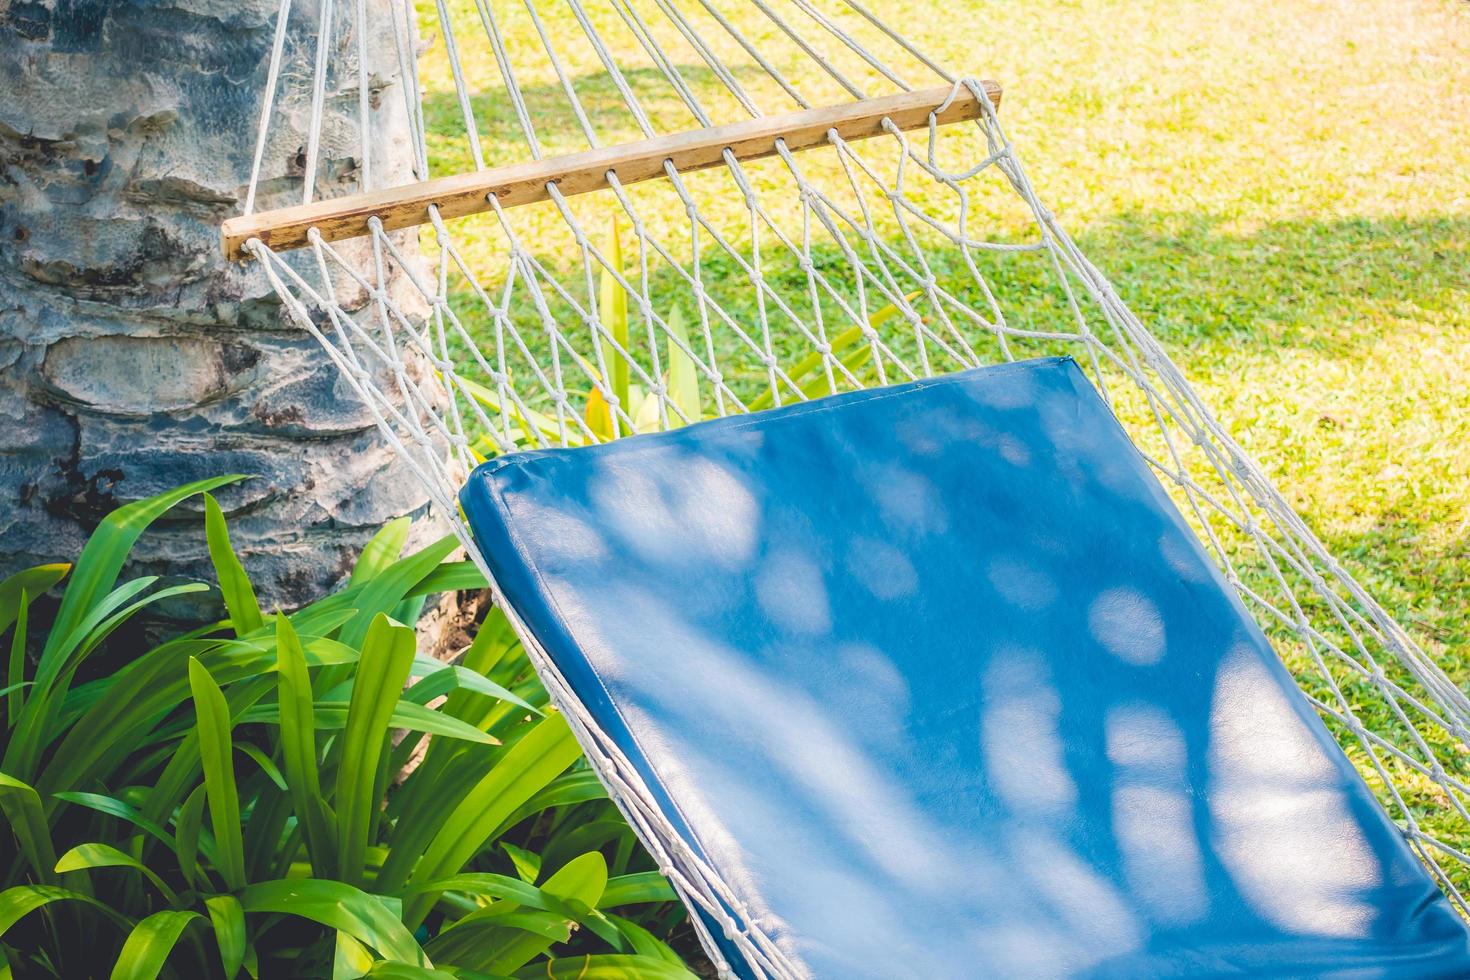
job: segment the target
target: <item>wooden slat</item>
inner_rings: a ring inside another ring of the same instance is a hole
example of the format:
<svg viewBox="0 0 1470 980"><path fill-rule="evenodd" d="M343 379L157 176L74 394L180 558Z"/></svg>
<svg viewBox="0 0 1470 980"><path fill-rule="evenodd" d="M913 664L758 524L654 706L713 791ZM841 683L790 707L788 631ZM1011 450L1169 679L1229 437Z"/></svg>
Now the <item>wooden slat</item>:
<svg viewBox="0 0 1470 980"><path fill-rule="evenodd" d="M663 176L667 160L681 173L721 165L726 148L740 161L775 156L778 139L794 151L825 144L831 129L848 142L882 135L884 118L903 131L927 127L929 115L950 96L952 89L947 86L836 106L790 113L535 161L521 163L228 219L222 226L222 246L228 259L244 258L243 244L255 237L278 251L306 245L308 230L314 227L329 241L369 235L368 219L376 215L388 230L428 223L428 206L437 204L441 218L456 218L489 210L491 195L507 208L548 199L548 184L555 184L565 196L606 188L609 171L624 185ZM977 118L982 112L979 98L962 88L936 120L944 124ZM1002 93L996 82L983 82L991 102L998 104Z"/></svg>

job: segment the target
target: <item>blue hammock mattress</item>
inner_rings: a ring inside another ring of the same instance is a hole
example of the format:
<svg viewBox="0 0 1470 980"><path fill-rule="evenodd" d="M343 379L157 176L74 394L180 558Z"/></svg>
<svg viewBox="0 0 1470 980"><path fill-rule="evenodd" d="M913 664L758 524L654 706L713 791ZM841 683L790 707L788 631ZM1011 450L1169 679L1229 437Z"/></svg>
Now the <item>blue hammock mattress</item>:
<svg viewBox="0 0 1470 980"><path fill-rule="evenodd" d="M476 469L461 502L500 588L598 722L640 770L670 822L725 880L797 967L818 978L1271 976L1470 976L1470 934L1328 733L1097 393L1071 359L1042 359L841 395L589 448L508 454ZM731 945L732 967L751 976Z"/></svg>

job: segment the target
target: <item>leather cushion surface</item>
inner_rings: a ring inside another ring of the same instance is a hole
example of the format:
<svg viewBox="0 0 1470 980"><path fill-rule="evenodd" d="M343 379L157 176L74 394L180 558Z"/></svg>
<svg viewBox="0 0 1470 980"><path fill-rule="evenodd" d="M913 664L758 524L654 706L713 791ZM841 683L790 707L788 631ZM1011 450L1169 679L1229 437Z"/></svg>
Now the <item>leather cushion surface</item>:
<svg viewBox="0 0 1470 980"><path fill-rule="evenodd" d="M1275 975L1280 976L1470 976L1468 933L1318 719L1097 393L1069 358L1012 363L884 389L861 391L590 448L519 453L488 461L471 476L461 499L498 584L593 714L639 768L674 825L715 866L795 963L820 978Z"/></svg>

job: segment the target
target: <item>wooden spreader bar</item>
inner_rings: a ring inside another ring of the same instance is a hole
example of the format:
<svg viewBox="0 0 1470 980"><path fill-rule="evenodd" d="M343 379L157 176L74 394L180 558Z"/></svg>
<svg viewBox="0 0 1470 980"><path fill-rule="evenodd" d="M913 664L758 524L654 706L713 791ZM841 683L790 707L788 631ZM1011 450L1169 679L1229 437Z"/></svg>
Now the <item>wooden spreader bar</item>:
<svg viewBox="0 0 1470 980"><path fill-rule="evenodd" d="M969 89L946 86L674 134L622 145L505 166L227 219L222 226L222 246L228 259L245 258L244 245L254 237L278 251L307 245L309 230L314 227L325 240L333 241L369 235L369 219L376 216L389 231L429 222L428 207L436 204L443 219L456 218L491 210L491 196L506 208L549 199L548 185L555 184L563 195L576 195L607 187L609 171L624 185L664 176L666 160L682 173L721 165L727 148L737 160L751 160L777 155L777 140L793 152L825 144L832 129L844 140L853 141L883 135L885 118L902 131L927 127L930 114L954 95L936 122L946 124L981 117L981 102ZM1000 104L1001 88L987 80L982 84L992 103Z"/></svg>

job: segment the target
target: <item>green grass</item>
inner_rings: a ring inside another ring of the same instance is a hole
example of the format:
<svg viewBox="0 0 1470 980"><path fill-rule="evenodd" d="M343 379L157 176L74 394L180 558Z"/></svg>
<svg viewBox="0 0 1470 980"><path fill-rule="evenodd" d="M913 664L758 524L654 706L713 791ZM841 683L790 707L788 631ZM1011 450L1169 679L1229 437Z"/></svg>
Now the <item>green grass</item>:
<svg viewBox="0 0 1470 980"><path fill-rule="evenodd" d="M942 17L924 0L883 0L883 14L954 68L1000 80L1007 89L1001 115L1043 199L1325 543L1459 684L1470 681L1470 328L1470 4L1448 0L1169 2L972 2L948 5ZM549 153L583 146L532 34L512 25L511 51ZM1060 294L1034 256L987 264L986 276L1005 289L1010 322L1042 328L1066 313ZM428 112L435 168L465 169L469 158L438 45L427 54ZM489 163L523 158L512 112L496 90L494 61L480 56L468 65ZM590 54L567 44L568 62L605 143L638 138ZM575 245L552 207L516 212L517 233L555 271L575 272ZM491 278L502 250L492 221L470 221L460 226L462 248ZM687 117L650 72L629 77L659 126L685 129ZM979 202L977 213L993 239L1021 239L1029 228L1011 199ZM741 226L740 199L710 177L690 181L721 228ZM575 203L579 217L600 233L615 206L601 195ZM648 291L659 309L681 300L687 290L665 272L654 276ZM656 234L678 236L683 216L675 209L652 207L647 218ZM801 59L769 29L759 39L781 66L797 71ZM754 323L751 297L736 285L719 298L744 323ZM804 280L793 262L770 270L783 292L801 293ZM763 378L756 363L737 358L736 386L755 391ZM1464 772L1463 748L1426 730L1447 763ZM1374 729L1398 725L1366 694L1359 708ZM690 66L687 75L700 95L720 105L711 75ZM757 189L778 197L781 169L757 166ZM941 283L957 283L963 268L952 254L935 270ZM555 37L576 33L570 17L548 13ZM1462 844L1470 835L1452 819L1435 826ZM435 11L420 5L425 36L436 31ZM716 290L733 269L710 263ZM456 22L473 9L467 0L454 0ZM814 173L831 176L831 164L813 158ZM1436 791L1426 785L1413 803L1432 802Z"/></svg>

